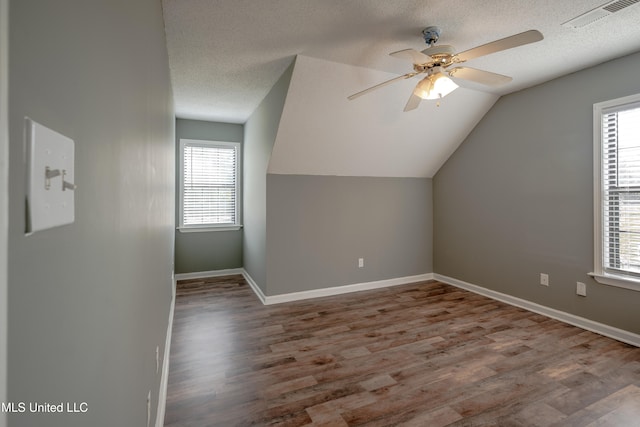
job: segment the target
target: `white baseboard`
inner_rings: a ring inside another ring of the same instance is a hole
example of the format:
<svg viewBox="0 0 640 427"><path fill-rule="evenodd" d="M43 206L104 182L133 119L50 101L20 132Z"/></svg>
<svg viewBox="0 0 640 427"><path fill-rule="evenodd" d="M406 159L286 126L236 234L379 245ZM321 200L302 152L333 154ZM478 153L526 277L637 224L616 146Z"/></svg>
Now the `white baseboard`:
<svg viewBox="0 0 640 427"><path fill-rule="evenodd" d="M418 275L354 284L290 293L270 296L265 296L262 291L248 273L244 270L243 274L252 289L264 305L268 305L315 298L330 296L348 293L383 288L429 280L433 280L433 273L429 273Z"/></svg>
<svg viewBox="0 0 640 427"><path fill-rule="evenodd" d="M436 273L432 273L347 285L276 295L266 296L261 289L245 269L233 269L181 274L176 275L176 280L223 276L237 274L242 274L253 291L264 305L268 305L315 298L389 287L434 279L499 301L537 313L635 346L640 347L640 335L555 309L486 288L457 279Z"/></svg>
<svg viewBox="0 0 640 427"><path fill-rule="evenodd" d="M594 321L535 303L505 294L453 278L439 274L434 274L434 279L493 299L537 313L599 334L629 344L640 347L640 335Z"/></svg>
<svg viewBox="0 0 640 427"><path fill-rule="evenodd" d="M181 273L175 275L175 280L184 280L204 278L211 277L228 276L229 275L244 274L244 268L237 268L233 269L229 269L208 271L188 273Z"/></svg>
<svg viewBox="0 0 640 427"><path fill-rule="evenodd" d="M257 297L259 298L263 305L267 305L266 298L266 297L260 288L247 271L243 269L242 274L249 285Z"/></svg>
<svg viewBox="0 0 640 427"><path fill-rule="evenodd" d="M169 316L162 365L162 369L159 394L155 427L163 427L165 415L168 383L170 351L172 332L175 304L175 284L176 280L175 275L172 281L172 297L170 305Z"/></svg>
<svg viewBox="0 0 640 427"><path fill-rule="evenodd" d="M200 279L201 278L219 277L233 275L242 275L263 304L266 305L266 298L262 291L253 279L244 268L236 268L234 269L229 269L206 271L187 273L176 274L175 276L174 283L180 280ZM174 301L175 299L175 285L174 287Z"/></svg>

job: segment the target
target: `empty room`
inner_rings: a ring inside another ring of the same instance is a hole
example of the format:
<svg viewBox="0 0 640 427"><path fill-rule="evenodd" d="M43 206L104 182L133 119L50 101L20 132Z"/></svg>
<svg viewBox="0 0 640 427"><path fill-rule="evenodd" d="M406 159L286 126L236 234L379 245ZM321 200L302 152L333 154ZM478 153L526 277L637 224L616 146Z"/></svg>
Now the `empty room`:
<svg viewBox="0 0 640 427"><path fill-rule="evenodd" d="M0 0L0 427L148 426L638 426L640 417L640 2L630 0L553 2L437 0Z"/></svg>

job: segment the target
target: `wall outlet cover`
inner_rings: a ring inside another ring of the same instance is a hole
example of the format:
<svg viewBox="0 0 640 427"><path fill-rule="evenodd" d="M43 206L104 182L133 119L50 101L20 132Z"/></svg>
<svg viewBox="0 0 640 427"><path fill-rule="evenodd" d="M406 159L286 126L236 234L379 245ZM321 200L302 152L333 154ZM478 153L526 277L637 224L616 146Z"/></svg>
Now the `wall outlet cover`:
<svg viewBox="0 0 640 427"><path fill-rule="evenodd" d="M581 282L577 282L576 293L577 295L582 296L586 296L586 284Z"/></svg>
<svg viewBox="0 0 640 427"><path fill-rule="evenodd" d="M549 278L548 274L542 273L540 275L540 284L544 286L549 286Z"/></svg>

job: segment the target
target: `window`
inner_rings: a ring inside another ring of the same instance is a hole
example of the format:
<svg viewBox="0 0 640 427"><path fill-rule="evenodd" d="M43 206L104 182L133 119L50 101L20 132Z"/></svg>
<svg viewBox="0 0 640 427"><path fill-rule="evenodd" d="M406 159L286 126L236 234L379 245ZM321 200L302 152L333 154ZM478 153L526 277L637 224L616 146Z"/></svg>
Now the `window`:
<svg viewBox="0 0 640 427"><path fill-rule="evenodd" d="M592 274L598 282L640 291L640 94L594 105L594 125L595 209L595 270Z"/></svg>
<svg viewBox="0 0 640 427"><path fill-rule="evenodd" d="M184 231L202 231L238 229L240 225L239 201L240 197L240 175L239 170L240 144L225 142L191 140L181 139L180 144L180 207L179 230Z"/></svg>

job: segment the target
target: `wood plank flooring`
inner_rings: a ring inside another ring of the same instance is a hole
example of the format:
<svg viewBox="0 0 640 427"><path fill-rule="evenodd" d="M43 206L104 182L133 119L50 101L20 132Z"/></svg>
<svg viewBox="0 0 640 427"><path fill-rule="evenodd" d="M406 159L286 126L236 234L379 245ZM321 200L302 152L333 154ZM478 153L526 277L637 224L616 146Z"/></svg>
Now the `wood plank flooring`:
<svg viewBox="0 0 640 427"><path fill-rule="evenodd" d="M435 281L263 307L241 276L179 281L175 307L165 427L251 426L640 426L640 349L494 300Z"/></svg>

